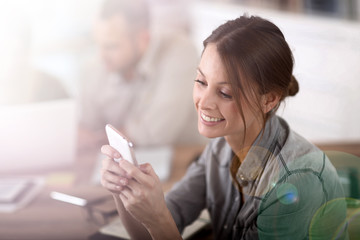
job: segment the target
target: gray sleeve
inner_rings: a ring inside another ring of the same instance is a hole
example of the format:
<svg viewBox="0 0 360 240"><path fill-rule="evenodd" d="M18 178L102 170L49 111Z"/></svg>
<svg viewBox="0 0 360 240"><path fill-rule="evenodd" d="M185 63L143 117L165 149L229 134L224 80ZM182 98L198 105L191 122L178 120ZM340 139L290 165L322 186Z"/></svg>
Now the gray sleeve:
<svg viewBox="0 0 360 240"><path fill-rule="evenodd" d="M208 146L198 160L193 162L189 167L184 177L177 183L174 186L171 190L166 196L166 200L167 206L171 213L175 221L180 232L182 232L186 226L192 223L199 215L204 208L206 204L206 177L205 177L207 153L209 152L209 146Z"/></svg>

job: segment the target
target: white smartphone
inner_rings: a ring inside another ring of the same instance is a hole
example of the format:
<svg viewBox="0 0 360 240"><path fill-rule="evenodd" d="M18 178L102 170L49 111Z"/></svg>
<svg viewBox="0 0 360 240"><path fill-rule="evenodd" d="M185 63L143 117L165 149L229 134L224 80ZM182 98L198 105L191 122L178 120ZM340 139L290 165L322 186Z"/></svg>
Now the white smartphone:
<svg viewBox="0 0 360 240"><path fill-rule="evenodd" d="M133 145L131 141L130 141L121 133L111 125L107 124L105 128L109 143L109 145L113 147L115 149L121 154L122 158L130 162L136 166L138 165L137 161L136 161L133 149ZM118 162L121 158L117 158L119 159L113 159Z"/></svg>

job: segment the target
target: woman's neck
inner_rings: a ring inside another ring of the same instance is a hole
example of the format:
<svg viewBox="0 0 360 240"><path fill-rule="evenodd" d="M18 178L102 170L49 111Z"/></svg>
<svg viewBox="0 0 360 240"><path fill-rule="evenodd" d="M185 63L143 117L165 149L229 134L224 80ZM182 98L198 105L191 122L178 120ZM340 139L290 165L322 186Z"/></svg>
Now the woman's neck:
<svg viewBox="0 0 360 240"><path fill-rule="evenodd" d="M244 136L245 132L237 134L229 135L225 136L225 139L230 146L233 152L234 152L241 162L244 160L249 150L260 133L262 129L262 128L261 124L252 124L252 126L248 128L247 129L246 134L244 139Z"/></svg>

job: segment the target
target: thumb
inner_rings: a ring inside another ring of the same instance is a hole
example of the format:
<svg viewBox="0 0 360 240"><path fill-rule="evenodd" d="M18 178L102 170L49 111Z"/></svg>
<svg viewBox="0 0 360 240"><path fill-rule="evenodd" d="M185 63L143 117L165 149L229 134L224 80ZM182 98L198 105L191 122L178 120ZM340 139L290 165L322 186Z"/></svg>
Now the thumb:
<svg viewBox="0 0 360 240"><path fill-rule="evenodd" d="M139 169L144 173L148 175L155 176L157 176L154 170L151 165L152 164L146 163L139 165Z"/></svg>

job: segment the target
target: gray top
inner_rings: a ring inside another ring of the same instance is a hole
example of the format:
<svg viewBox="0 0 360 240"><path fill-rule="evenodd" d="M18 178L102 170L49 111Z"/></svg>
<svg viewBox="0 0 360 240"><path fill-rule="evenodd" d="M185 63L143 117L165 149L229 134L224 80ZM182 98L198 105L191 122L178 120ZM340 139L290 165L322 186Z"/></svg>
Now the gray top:
<svg viewBox="0 0 360 240"><path fill-rule="evenodd" d="M339 181L336 171L324 153L306 140L291 130L286 122L279 117L274 116L267 121L263 132L257 138L237 172L237 179L242 187L240 192L232 180L229 168L234 154L224 138L216 138L209 143L199 159L191 164L182 180L176 184L166 196L166 201L180 232L197 218L200 212L205 208L209 210L214 233L216 239L290 239L332 239L337 236L341 239L347 239L346 224L342 224L346 217L346 204L343 197L343 190Z"/></svg>

